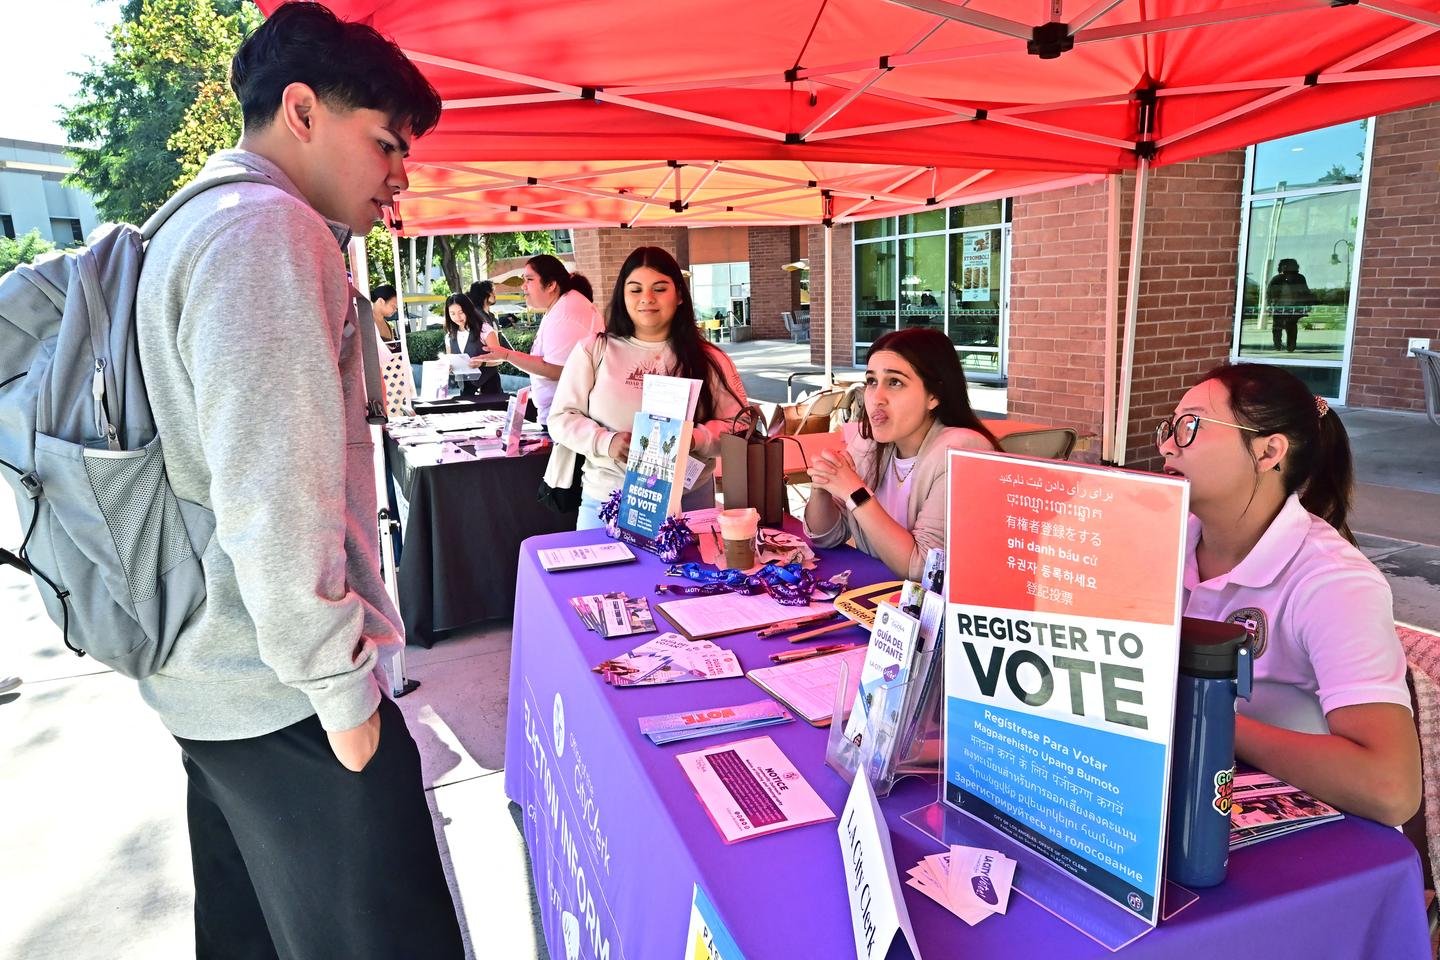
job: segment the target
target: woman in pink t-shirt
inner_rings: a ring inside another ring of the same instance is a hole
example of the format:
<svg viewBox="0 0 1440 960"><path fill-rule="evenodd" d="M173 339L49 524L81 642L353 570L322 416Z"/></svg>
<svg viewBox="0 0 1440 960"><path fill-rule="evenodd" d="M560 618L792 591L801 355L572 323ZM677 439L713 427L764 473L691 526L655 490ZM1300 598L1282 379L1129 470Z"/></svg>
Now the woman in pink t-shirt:
<svg viewBox="0 0 1440 960"><path fill-rule="evenodd" d="M1240 702L1236 730L1236 756L1342 809L1389 824L1403 823L1419 807L1421 759L1406 686L1404 654L1395 633L1388 583L1355 546L1346 519L1354 479L1347 434L1338 417L1296 377L1276 366L1243 364L1218 367L1184 395L1171 418L1159 423L1155 436L1168 473L1189 480L1191 516L1184 583L1186 616L1246 624L1255 650L1255 691L1250 703Z"/></svg>

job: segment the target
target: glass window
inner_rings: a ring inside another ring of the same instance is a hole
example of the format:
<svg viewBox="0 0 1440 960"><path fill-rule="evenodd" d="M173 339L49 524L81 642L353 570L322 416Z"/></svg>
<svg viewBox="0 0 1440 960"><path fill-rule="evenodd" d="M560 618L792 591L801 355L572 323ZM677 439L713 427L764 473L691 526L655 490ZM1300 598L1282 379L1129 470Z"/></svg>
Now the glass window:
<svg viewBox="0 0 1440 960"><path fill-rule="evenodd" d="M994 200L981 203L952 207L950 211L950 227L955 228L992 225L1003 222L1004 200Z"/></svg>
<svg viewBox="0 0 1440 960"><path fill-rule="evenodd" d="M1254 171L1251 193L1260 194L1279 191L1359 183L1364 172L1368 121L1361 120L1259 144L1254 149Z"/></svg>
<svg viewBox="0 0 1440 960"><path fill-rule="evenodd" d="M856 329L855 334L857 353L862 345L868 345L883 333L896 328L897 307L896 278L897 240L864 244L855 246L856 310Z"/></svg>
<svg viewBox="0 0 1440 960"><path fill-rule="evenodd" d="M0 234L6 238L15 239L15 231L12 216L8 214L0 214Z"/></svg>
<svg viewBox="0 0 1440 960"><path fill-rule="evenodd" d="M56 246L63 248L83 243L84 237L80 220L71 218L50 218L52 239Z"/></svg>
<svg viewBox="0 0 1440 960"><path fill-rule="evenodd" d="M1250 208L1238 356L1249 359L1273 358L1279 352L1308 360L1340 361L1344 358L1360 197L1359 190L1253 201Z"/></svg>
<svg viewBox="0 0 1440 960"><path fill-rule="evenodd" d="M904 234L936 231L945 229L945 209L935 209L920 213L903 215L899 219L899 233Z"/></svg>
<svg viewBox="0 0 1440 960"><path fill-rule="evenodd" d="M1000 374L1000 335L1003 240L1001 229L972 230L950 236L950 280L948 293L949 337L961 352L962 365L969 371L992 374Z"/></svg>
<svg viewBox="0 0 1440 960"><path fill-rule="evenodd" d="M749 263L692 264L690 283L697 319L726 319L738 310L743 312L743 302L749 298Z"/></svg>
<svg viewBox="0 0 1440 960"><path fill-rule="evenodd" d="M943 235L907 239L900 241L899 320L901 327L930 327L944 329L945 254L947 238Z"/></svg>
<svg viewBox="0 0 1440 960"><path fill-rule="evenodd" d="M856 240L872 239L895 235L895 218L890 217L871 220L864 220L856 221L854 227Z"/></svg>

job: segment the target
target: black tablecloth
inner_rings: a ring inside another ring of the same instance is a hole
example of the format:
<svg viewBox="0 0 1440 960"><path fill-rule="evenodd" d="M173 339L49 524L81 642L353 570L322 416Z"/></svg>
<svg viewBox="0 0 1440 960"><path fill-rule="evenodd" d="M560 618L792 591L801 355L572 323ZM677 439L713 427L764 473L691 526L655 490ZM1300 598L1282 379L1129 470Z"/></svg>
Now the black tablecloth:
<svg viewBox="0 0 1440 960"><path fill-rule="evenodd" d="M387 433L385 444L396 486L410 502L398 571L399 603L409 642L430 647L437 633L487 619L512 617L520 543L529 536L573 530L577 519L574 513L560 515L535 500L549 455L549 449L524 456L432 465L412 466Z"/></svg>

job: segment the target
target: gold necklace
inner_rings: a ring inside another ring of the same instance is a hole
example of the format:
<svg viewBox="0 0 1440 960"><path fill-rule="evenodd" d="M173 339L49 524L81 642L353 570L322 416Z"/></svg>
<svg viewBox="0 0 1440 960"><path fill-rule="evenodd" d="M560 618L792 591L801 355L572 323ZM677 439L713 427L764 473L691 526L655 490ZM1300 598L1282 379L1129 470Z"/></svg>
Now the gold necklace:
<svg viewBox="0 0 1440 960"><path fill-rule="evenodd" d="M901 484L905 483L913 472L915 465L913 461L909 468L903 475L900 471L898 463L899 458L898 455L892 455L891 466L897 480Z"/></svg>

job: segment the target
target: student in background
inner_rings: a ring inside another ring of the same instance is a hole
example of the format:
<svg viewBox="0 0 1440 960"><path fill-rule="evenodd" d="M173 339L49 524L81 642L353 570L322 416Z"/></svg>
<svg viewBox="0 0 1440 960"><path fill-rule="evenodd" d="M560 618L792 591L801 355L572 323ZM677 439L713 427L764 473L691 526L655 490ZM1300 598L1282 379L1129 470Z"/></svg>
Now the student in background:
<svg viewBox="0 0 1440 960"><path fill-rule="evenodd" d="M508 318L498 318L492 310L498 298L494 292L494 284L489 280L476 280L470 285L467 292L469 299L480 315L482 322L489 324L497 329L513 325L513 321Z"/></svg>
<svg viewBox="0 0 1440 960"><path fill-rule="evenodd" d="M445 344L447 354L470 356L470 367L483 370L480 377L463 381L461 396L473 396L479 394L497 394L503 392L497 367L487 364L486 338L496 330L484 321L468 297L463 294L452 294L445 300Z"/></svg>
<svg viewBox="0 0 1440 960"><path fill-rule="evenodd" d="M550 424L552 438L585 457L578 529L599 527L598 509L624 481L635 414L640 410L644 375L660 374L701 380L690 453L707 465L681 503L687 509L715 507L713 464L722 434L746 425L744 387L732 362L721 350L705 341L696 325L690 293L678 263L667 251L656 247L638 247L623 262L608 307L605 334L585 340L567 362L556 393Z"/></svg>
<svg viewBox="0 0 1440 960"><path fill-rule="evenodd" d="M389 320L398 312L398 296L395 286L388 284L380 284L373 288L370 293L372 317L381 340L388 344L398 338Z"/></svg>
<svg viewBox="0 0 1440 960"><path fill-rule="evenodd" d="M1253 636L1255 681L1252 699L1238 703L1236 757L1341 809L1392 825L1408 820L1420 803L1420 757L1405 676L1407 663L1394 627L1390 587L1375 566L1355 547L1346 520L1354 479L1347 434L1337 415L1293 374L1270 365L1241 364L1214 369L1182 397L1172 417L1157 425L1156 439L1167 473L1189 480L1191 514L1184 578L1186 616L1246 624Z"/></svg>
<svg viewBox="0 0 1440 960"><path fill-rule="evenodd" d="M531 376L531 399L535 404L540 425L547 425L557 384L564 366L574 347L583 340L602 331L604 326L594 304L571 288L571 274L556 257L544 253L527 261L524 273L524 291L529 308L545 313L529 353L508 349L500 343L498 333L491 336L486 344L491 363L508 362Z"/></svg>
<svg viewBox="0 0 1440 960"><path fill-rule="evenodd" d="M806 531L819 547L836 546L853 537L857 548L882 560L896 575L919 581L929 549L945 546L946 454L951 449L997 450L995 439L970 407L963 369L948 336L935 329L909 328L884 334L868 350L863 413L859 430L843 451L818 453L809 470L814 489L804 514Z"/></svg>

